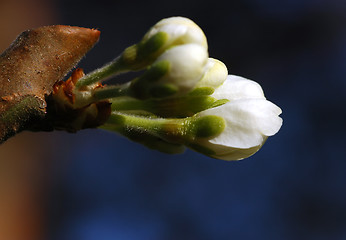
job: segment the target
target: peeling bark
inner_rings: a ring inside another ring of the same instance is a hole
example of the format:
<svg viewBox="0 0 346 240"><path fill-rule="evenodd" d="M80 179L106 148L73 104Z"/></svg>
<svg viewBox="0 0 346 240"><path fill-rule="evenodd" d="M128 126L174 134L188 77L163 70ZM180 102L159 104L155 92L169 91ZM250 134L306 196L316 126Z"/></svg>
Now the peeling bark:
<svg viewBox="0 0 346 240"><path fill-rule="evenodd" d="M48 26L26 31L19 35L9 48L0 55L0 143L22 130L30 128L30 126L45 118L47 105L45 97L52 92L54 84L62 79L80 60L94 45L98 41L100 33L98 30L67 26L55 25L57 26Z"/></svg>

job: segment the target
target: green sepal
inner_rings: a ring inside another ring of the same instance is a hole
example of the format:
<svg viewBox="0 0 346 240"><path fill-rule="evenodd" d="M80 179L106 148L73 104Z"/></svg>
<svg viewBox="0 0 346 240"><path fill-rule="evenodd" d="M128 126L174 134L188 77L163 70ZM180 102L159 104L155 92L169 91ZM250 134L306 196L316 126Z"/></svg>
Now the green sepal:
<svg viewBox="0 0 346 240"><path fill-rule="evenodd" d="M229 101L225 99L219 100L207 95L195 96L186 95L188 96L179 97L155 99L152 98L144 100L141 100L137 98L127 97L123 97L115 98L111 99L113 111L119 111L123 112L129 110L140 110L144 111L149 112L160 117L169 118L178 118L191 117L197 113L213 107L219 106ZM143 90L144 86L143 88L137 87L138 91Z"/></svg>
<svg viewBox="0 0 346 240"><path fill-rule="evenodd" d="M209 108L212 108L220 106L230 101L227 99L221 99L216 101L212 104L211 104Z"/></svg>
<svg viewBox="0 0 346 240"><path fill-rule="evenodd" d="M210 115L209 116L197 117L191 121L189 129L189 134L193 135L194 138L209 138L214 137L218 135L224 130L226 125L225 121L222 117L218 116Z"/></svg>
<svg viewBox="0 0 346 240"><path fill-rule="evenodd" d="M140 42L138 46L138 59L141 60L145 59L150 58L152 59L157 57L157 55L161 53L160 48L167 42L169 35L165 32L159 32L157 33L147 40L143 41Z"/></svg>
<svg viewBox="0 0 346 240"><path fill-rule="evenodd" d="M209 87L198 87L200 88L196 88L189 93L190 96L200 96L209 95L213 94L215 90L213 89L215 88Z"/></svg>
<svg viewBox="0 0 346 240"><path fill-rule="evenodd" d="M122 65L126 66L127 69L136 71L143 69L154 62L161 52L159 51L166 42L168 38L168 34L164 32L158 32L150 38L146 40L143 40L137 44L135 44L125 49L121 56Z"/></svg>
<svg viewBox="0 0 346 240"><path fill-rule="evenodd" d="M151 97L150 89L157 84L154 83L160 80L159 79L165 75L170 69L170 65L169 61L164 60L166 61L161 61L156 63L148 68L141 76L135 79L131 82L130 88L133 92L133 94L136 98L143 99Z"/></svg>
<svg viewBox="0 0 346 240"><path fill-rule="evenodd" d="M157 85L152 87L149 92L152 97L157 98L163 98L171 96L178 92L178 88L174 85L170 84L165 84L161 85Z"/></svg>

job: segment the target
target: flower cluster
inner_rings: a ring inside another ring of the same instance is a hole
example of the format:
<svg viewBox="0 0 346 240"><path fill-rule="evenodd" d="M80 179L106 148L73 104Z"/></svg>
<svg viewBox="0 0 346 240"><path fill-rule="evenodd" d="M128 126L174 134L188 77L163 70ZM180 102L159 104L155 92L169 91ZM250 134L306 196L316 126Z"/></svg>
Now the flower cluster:
<svg viewBox="0 0 346 240"><path fill-rule="evenodd" d="M260 85L253 81L237 76L229 75L226 66L220 61L209 57L206 37L201 29L191 20L181 17L172 17L160 21L148 31L140 42L125 49L121 55L105 66L73 81L73 87L68 88L74 99L69 101L69 107L76 109L86 109L96 103L103 101L110 101L110 114L102 124L101 128L117 132L148 147L169 153L180 153L187 147L211 157L226 160L239 160L250 156L260 149L268 137L277 133L282 125L281 109L266 99ZM111 86L102 86L99 82L121 73L142 70L140 75L131 81L121 85Z"/></svg>

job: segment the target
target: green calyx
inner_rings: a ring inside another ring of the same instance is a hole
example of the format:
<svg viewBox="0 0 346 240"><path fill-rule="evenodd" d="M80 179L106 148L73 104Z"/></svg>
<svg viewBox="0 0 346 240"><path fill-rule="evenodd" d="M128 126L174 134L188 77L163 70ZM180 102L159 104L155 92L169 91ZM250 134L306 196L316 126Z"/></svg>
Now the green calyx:
<svg viewBox="0 0 346 240"><path fill-rule="evenodd" d="M125 49L121 56L121 60L126 67L131 70L139 70L144 68L152 63L158 56L161 52L160 50L166 42L168 38L168 34L164 32L158 32L150 38L146 40L143 40L137 44L131 46Z"/></svg>
<svg viewBox="0 0 346 240"><path fill-rule="evenodd" d="M197 88L193 90L188 94L191 96L199 96L210 95L215 92L214 88L210 87L201 87Z"/></svg>
<svg viewBox="0 0 346 240"><path fill-rule="evenodd" d="M222 117L218 116L210 115L208 116L198 117L191 122L191 125L189 131L195 138L210 138L214 137L218 135L224 130L226 125L225 121Z"/></svg>
<svg viewBox="0 0 346 240"><path fill-rule="evenodd" d="M212 108L220 106L230 101L227 99L220 99L218 100L217 100L210 105L209 108Z"/></svg>
<svg viewBox="0 0 346 240"><path fill-rule="evenodd" d="M153 86L154 87L150 88L150 95L155 98L163 98L171 96L178 92L178 88L175 85L171 84L165 84L161 85Z"/></svg>
<svg viewBox="0 0 346 240"><path fill-rule="evenodd" d="M158 115L162 117L181 118L186 117L190 117L197 113L209 108L215 101L215 99L209 96L184 96L182 97L172 98L156 100L151 100L151 111Z"/></svg>
<svg viewBox="0 0 346 240"><path fill-rule="evenodd" d="M148 68L141 76L135 79L131 82L130 89L132 90L133 94L136 98L143 99L151 97L153 97L153 93L155 95L170 94L176 90L174 88L173 90L171 86L166 86L166 89L161 93L157 93L157 90L155 93L155 87L161 86L157 83L170 69L170 65L169 61L164 60L166 61L161 61L156 63ZM154 90L151 89L154 88Z"/></svg>
<svg viewBox="0 0 346 240"><path fill-rule="evenodd" d="M213 107L219 106L229 101L225 99L219 100L207 95L202 96L193 96L187 95L187 96L168 98L155 99L151 98L150 99L142 100L136 98L128 97L115 98L111 99L113 111L119 111L123 112L128 111L142 111L149 112L157 116L167 118L180 118L191 117L197 113Z"/></svg>

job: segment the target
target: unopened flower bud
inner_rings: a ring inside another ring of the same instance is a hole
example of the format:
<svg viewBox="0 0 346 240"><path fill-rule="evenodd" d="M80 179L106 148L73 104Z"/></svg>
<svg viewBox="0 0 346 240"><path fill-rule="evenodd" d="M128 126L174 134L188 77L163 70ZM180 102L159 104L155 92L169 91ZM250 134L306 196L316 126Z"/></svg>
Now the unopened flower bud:
<svg viewBox="0 0 346 240"><path fill-rule="evenodd" d="M219 135L211 138L195 138L188 146L211 157L227 160L239 160L250 156L261 148L268 136L272 136L278 132L282 124L282 120L279 116L282 110L276 105L265 99L262 89L258 83L236 76L229 76L225 82L211 96L220 99L226 99L229 101L222 105L208 109L196 114L195 117L217 116L222 117L225 121L225 128Z"/></svg>
<svg viewBox="0 0 346 240"><path fill-rule="evenodd" d="M147 77L148 73L145 73L135 81L133 82L131 86L135 93L136 97L147 98L151 97L160 98L176 95L181 95L191 91L202 77L205 71L205 67L208 59L208 54L206 49L196 44L186 44L174 47L166 51L153 63L152 67L148 69L151 77ZM163 73L161 74L154 74L157 72Z"/></svg>
<svg viewBox="0 0 346 240"><path fill-rule="evenodd" d="M160 21L153 26L147 33L143 38L143 40L149 39L156 34L160 32L165 32L168 36L166 43L161 47L161 51L175 45L179 45L192 43L197 44L207 49L207 41L205 36L203 32L200 27L191 20L187 18L183 17L170 17L172 18L167 18Z"/></svg>
<svg viewBox="0 0 346 240"><path fill-rule="evenodd" d="M209 58L206 66L206 70L203 76L200 80L195 87L194 92L202 92L200 91L207 92L214 92L215 89L224 83L228 75L228 71L226 66L225 65L225 64L218 60L217 59Z"/></svg>

